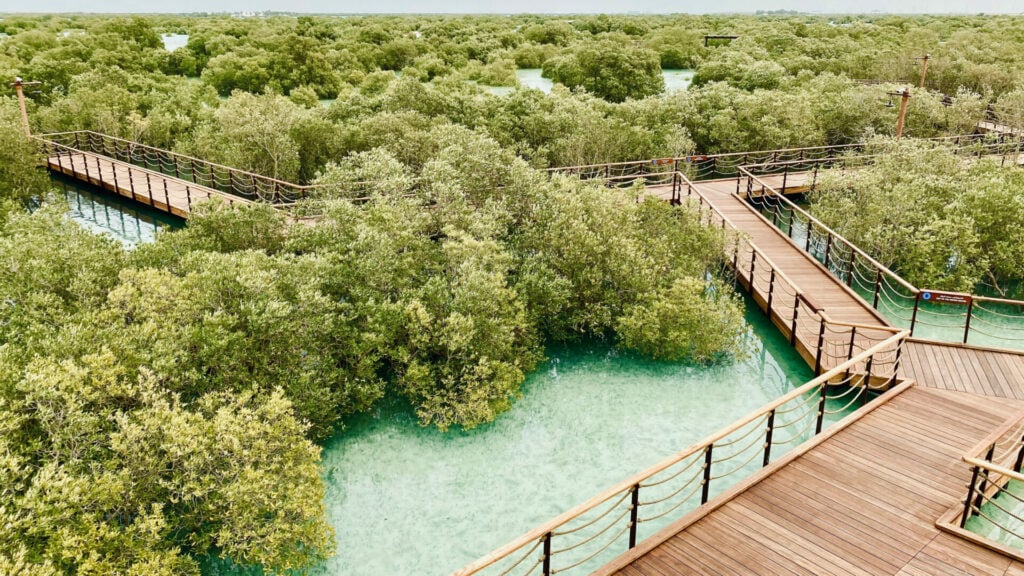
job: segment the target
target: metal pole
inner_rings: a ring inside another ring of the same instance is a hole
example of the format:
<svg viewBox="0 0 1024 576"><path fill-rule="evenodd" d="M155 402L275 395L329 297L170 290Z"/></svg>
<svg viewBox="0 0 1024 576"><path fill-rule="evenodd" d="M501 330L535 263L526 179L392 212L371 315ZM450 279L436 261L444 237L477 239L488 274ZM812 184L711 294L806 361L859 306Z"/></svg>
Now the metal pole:
<svg viewBox="0 0 1024 576"><path fill-rule="evenodd" d="M551 541L552 535L549 531L543 538L543 561L542 572L544 576L551 576L551 566L550 562L551 556Z"/></svg>
<svg viewBox="0 0 1024 576"><path fill-rule="evenodd" d="M822 367L821 363L822 359L824 345L825 325L824 318L821 318L820 323L817 346L815 365L815 375L820 375Z"/></svg>
<svg viewBox="0 0 1024 576"><path fill-rule="evenodd" d="M763 467L769 465L770 460L775 414L775 409L772 409L769 414L767 425L767 429L765 441L765 449L763 459Z"/></svg>
<svg viewBox="0 0 1024 576"><path fill-rule="evenodd" d="M971 298L968 305L965 326L963 341L964 344L967 344L970 329L971 321L973 310L973 304L974 300Z"/></svg>
<svg viewBox="0 0 1024 576"><path fill-rule="evenodd" d="M703 473L702 488L701 505L708 503L711 478L712 455L713 445L712 443L705 448L705 457Z"/></svg>
<svg viewBox="0 0 1024 576"><path fill-rule="evenodd" d="M975 487L977 482L980 471L979 466L974 466L970 483L969 482L967 496L964 502L964 508L959 527L964 528L968 520L973 514L971 506L974 496Z"/></svg>
<svg viewBox="0 0 1024 576"><path fill-rule="evenodd" d="M915 299L913 311L911 321L910 332L910 336L913 336L914 329L916 325L916 319L918 314L920 299L920 293L915 295Z"/></svg>
<svg viewBox="0 0 1024 576"><path fill-rule="evenodd" d="M773 295L774 285L776 277L776 272L773 267L770 272L770 278L769 287L765 311L770 320L771 316L771 311L773 299Z"/></svg>
<svg viewBox="0 0 1024 576"><path fill-rule="evenodd" d="M632 487L630 515L629 536L629 549L633 549L636 545L637 536L639 497L640 484L636 484Z"/></svg>

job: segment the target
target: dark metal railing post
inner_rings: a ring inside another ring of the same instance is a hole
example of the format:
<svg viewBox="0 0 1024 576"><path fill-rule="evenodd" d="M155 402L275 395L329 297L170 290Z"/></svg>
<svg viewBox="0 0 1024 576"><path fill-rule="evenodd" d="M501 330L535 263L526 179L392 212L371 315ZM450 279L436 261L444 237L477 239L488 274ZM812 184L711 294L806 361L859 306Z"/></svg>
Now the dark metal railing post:
<svg viewBox="0 0 1024 576"><path fill-rule="evenodd" d="M984 500L985 490L988 488L989 474L988 468L983 471L983 477L980 485L977 490L977 494L975 498L974 508L980 508ZM992 462L995 446L993 443L989 448L986 454L985 460L990 463Z"/></svg>
<svg viewBox="0 0 1024 576"><path fill-rule="evenodd" d="M706 504L709 498L709 493L711 478L711 473L713 444L709 444L705 450L705 457L703 473L702 488L701 504Z"/></svg>
<svg viewBox="0 0 1024 576"><path fill-rule="evenodd" d="M822 383L817 412L817 418L815 428L815 434L818 434L822 431L829 387L829 381L826 380Z"/></svg>
<svg viewBox="0 0 1024 576"><path fill-rule="evenodd" d="M191 190L189 186L186 186L186 193L187 207L189 211L190 213L191 211L192 204L191 195Z"/></svg>
<svg viewBox="0 0 1024 576"><path fill-rule="evenodd" d="M751 295L753 296L755 292L754 273L755 272L756 256L757 252L752 249L752 254L750 266L749 277L749 286Z"/></svg>
<svg viewBox="0 0 1024 576"><path fill-rule="evenodd" d="M780 193L785 194L787 184L788 174L789 165L787 164L784 169L783 177L782 186Z"/></svg>
<svg viewBox="0 0 1024 576"><path fill-rule="evenodd" d="M793 237L793 230L794 222L795 210L790 209L789 218L789 223L787 233L788 237L792 239Z"/></svg>
<svg viewBox="0 0 1024 576"><path fill-rule="evenodd" d="M1022 445L1018 451L1013 470L1017 472L1021 472L1022 465L1024 465L1024 436L1023 435L1020 441Z"/></svg>
<svg viewBox="0 0 1024 576"><path fill-rule="evenodd" d="M961 517L960 526L961 528L965 528L967 522L972 515L973 517L972 503L974 496L975 488L980 472L980 466L973 466L972 476L968 488L968 492L964 502L964 509Z"/></svg>
<svg viewBox="0 0 1024 576"><path fill-rule="evenodd" d="M771 409L767 422L767 428L765 440L765 447L762 466L767 466L770 462L770 461L775 415L775 409Z"/></svg>
<svg viewBox="0 0 1024 576"><path fill-rule="evenodd" d="M800 299L799 293L794 296L794 306L792 322L791 328L790 345L794 347L796 343L797 325L798 313L799 309Z"/></svg>
<svg viewBox="0 0 1024 576"><path fill-rule="evenodd" d="M551 543L552 535L550 531L543 536L543 551L542 574L545 576L551 576Z"/></svg>
<svg viewBox="0 0 1024 576"><path fill-rule="evenodd" d="M815 362L815 376L822 374L822 357L824 348L825 324L824 318L821 318L820 321Z"/></svg>
<svg viewBox="0 0 1024 576"><path fill-rule="evenodd" d="M640 486L639 483L632 487L630 515L629 536L629 549L633 549L636 545L637 537L639 500L639 490Z"/></svg>
<svg viewBox="0 0 1024 576"><path fill-rule="evenodd" d="M149 205L152 207L154 204L152 187L150 175L147 171L146 174L146 183L149 201Z"/></svg>
<svg viewBox="0 0 1024 576"><path fill-rule="evenodd" d="M874 288L873 308L878 309L879 300L882 283L882 272L881 268L876 268L876 280Z"/></svg>
<svg viewBox="0 0 1024 576"><path fill-rule="evenodd" d="M167 182L166 178L163 178L163 185L165 200L166 212L173 214L172 206L169 200L168 182Z"/></svg>
<svg viewBox="0 0 1024 576"><path fill-rule="evenodd" d="M920 299L920 293L915 295L914 307L912 314L910 329L910 336L913 336L914 330L916 325L916 321L919 309Z"/></svg>
<svg viewBox="0 0 1024 576"><path fill-rule="evenodd" d="M805 247L805 251L810 255L811 238L812 240L813 222L810 220L808 220L806 232L807 237L806 238Z"/></svg>
<svg viewBox="0 0 1024 576"><path fill-rule="evenodd" d="M832 245L833 237L831 233L828 233L826 240L826 246L823 261L826 270L829 270L829 264L830 256Z"/></svg>
<svg viewBox="0 0 1024 576"><path fill-rule="evenodd" d="M848 261L847 276L847 286L852 288L854 271L854 268L856 264L856 252L851 244L850 247L850 257Z"/></svg>
<svg viewBox="0 0 1024 576"><path fill-rule="evenodd" d="M97 176L99 180L101 186L102 188L103 181L102 170L99 157L98 156L94 159L96 160L97 170Z"/></svg>
<svg viewBox="0 0 1024 576"><path fill-rule="evenodd" d="M773 267L770 272L770 276L769 287L766 304L766 309L765 311L769 318L771 318L771 311L772 307L774 286L776 277L776 272Z"/></svg>
<svg viewBox="0 0 1024 576"><path fill-rule="evenodd" d="M963 339L963 343L967 344L969 335L973 310L974 299L971 297L968 304L966 316L965 326Z"/></svg>

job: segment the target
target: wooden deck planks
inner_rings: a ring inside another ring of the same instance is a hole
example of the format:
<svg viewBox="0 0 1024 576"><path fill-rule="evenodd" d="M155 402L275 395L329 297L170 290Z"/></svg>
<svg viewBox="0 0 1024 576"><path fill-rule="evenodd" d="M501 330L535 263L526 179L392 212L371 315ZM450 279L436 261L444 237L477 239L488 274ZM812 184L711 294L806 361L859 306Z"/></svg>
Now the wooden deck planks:
<svg viewBox="0 0 1024 576"><path fill-rule="evenodd" d="M987 350L912 340L904 344L904 360L901 365L901 376L916 380L920 386L946 390L965 392L998 398L1024 400L1024 354Z"/></svg>
<svg viewBox="0 0 1024 576"><path fill-rule="evenodd" d="M856 574L1013 574L1010 559L937 530L934 521L960 498L969 473L958 457L1023 403L913 387L739 495L715 511L668 538L619 572L633 576L706 573L752 574L793 573L849 575ZM970 414L975 425L963 426L965 414ZM647 562L657 552L658 563Z"/></svg>
<svg viewBox="0 0 1024 576"><path fill-rule="evenodd" d="M195 205L211 198L219 198L232 205L250 204L250 201L200 185L100 155L89 153L77 153L70 155L48 157L47 164L51 170L91 184L159 210L186 219Z"/></svg>

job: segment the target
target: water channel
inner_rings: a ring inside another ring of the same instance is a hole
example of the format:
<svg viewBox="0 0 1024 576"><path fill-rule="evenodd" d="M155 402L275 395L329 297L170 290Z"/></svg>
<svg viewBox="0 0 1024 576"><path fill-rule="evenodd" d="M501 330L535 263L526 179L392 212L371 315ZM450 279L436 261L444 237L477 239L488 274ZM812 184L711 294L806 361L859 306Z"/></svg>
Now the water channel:
<svg viewBox="0 0 1024 576"><path fill-rule="evenodd" d="M748 299L748 354L743 360L714 366L656 362L618 351L604 342L550 349L548 358L523 384L523 398L494 422L470 431L440 431L419 426L410 407L398 397L382 401L372 412L351 419L346 430L325 444L322 465L328 517L336 532L337 554L312 573L322 575L446 574L610 486L706 436L812 378L809 368ZM71 218L91 230L112 235L128 245L152 241L156 231L182 223L96 189L55 177L55 185L68 201ZM203 569L206 574L257 574L209 558Z"/></svg>

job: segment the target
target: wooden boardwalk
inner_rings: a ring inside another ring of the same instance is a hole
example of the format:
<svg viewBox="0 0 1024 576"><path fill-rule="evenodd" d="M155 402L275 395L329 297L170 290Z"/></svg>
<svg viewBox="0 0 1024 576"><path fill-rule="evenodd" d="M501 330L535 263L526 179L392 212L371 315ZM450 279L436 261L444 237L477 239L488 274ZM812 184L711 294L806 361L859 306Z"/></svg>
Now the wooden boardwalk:
<svg viewBox="0 0 1024 576"><path fill-rule="evenodd" d="M970 473L959 457L1024 403L914 387L822 441L789 463L712 510L697 510L598 572L628 576L660 576L680 574L772 574L843 575L1022 574L1024 566L1007 557L938 530L934 522L963 497Z"/></svg>
<svg viewBox="0 0 1024 576"><path fill-rule="evenodd" d="M71 154L58 154L47 158L47 166L51 170L91 184L164 212L187 219L195 205L212 198L218 198L231 205L244 205L252 202L210 188L104 156L85 152L78 152Z"/></svg>
<svg viewBox="0 0 1024 576"><path fill-rule="evenodd" d="M823 371L846 360L851 335L849 329L827 329L823 335L819 333L820 319L807 312L822 312L834 323L857 327L857 338L869 341L883 339L893 332L870 327L891 327L887 319L875 310L763 216L746 201L736 194L736 178L695 183L694 190L766 256L778 274L771 275L748 250L740 249L736 264L738 280L742 287L751 293L755 301L766 311L770 300L772 323L792 342L798 352L812 366L819 364ZM796 323L792 321L794 307L793 287L804 290ZM668 199L672 196L671 186L650 187L649 194ZM816 353L821 337L826 351L819 359Z"/></svg>
<svg viewBox="0 0 1024 576"><path fill-rule="evenodd" d="M963 575L978 574L1024 576L1024 563L937 528L935 523L953 507L962 506L971 469L960 460L964 453L1024 405L1024 354L911 339L903 345L899 375L916 384L869 412L856 414L850 421L813 439L799 454L690 513L595 573L629 576L662 576L682 574L932 575L937 574ZM831 318L858 324L888 325L876 312L736 194L736 179L698 183L701 195L748 236L792 281L809 291Z"/></svg>

